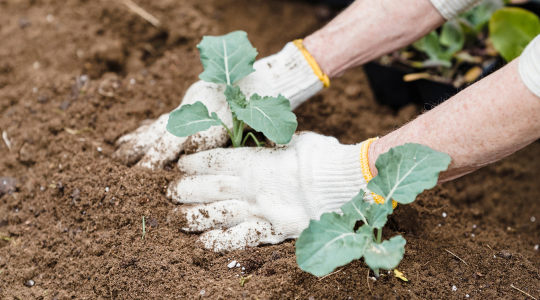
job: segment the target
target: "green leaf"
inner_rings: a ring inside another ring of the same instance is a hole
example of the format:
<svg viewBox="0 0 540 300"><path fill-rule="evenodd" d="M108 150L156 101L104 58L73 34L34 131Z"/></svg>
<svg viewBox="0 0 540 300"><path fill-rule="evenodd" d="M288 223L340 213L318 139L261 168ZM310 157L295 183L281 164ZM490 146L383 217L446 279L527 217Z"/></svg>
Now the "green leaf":
<svg viewBox="0 0 540 300"><path fill-rule="evenodd" d="M235 113L236 109L237 110L245 109L248 103L246 99L246 97L242 92L239 87L233 87L229 85L228 85L225 90L224 94L233 114L233 117L237 117Z"/></svg>
<svg viewBox="0 0 540 300"><path fill-rule="evenodd" d="M441 45L436 31L432 31L427 35L413 44L416 49L425 53L429 58L429 60L424 62L424 66L435 65L441 65L447 67L451 67L451 61L445 58L444 50Z"/></svg>
<svg viewBox="0 0 540 300"><path fill-rule="evenodd" d="M446 67L451 67L451 60L455 53L459 51L463 48L465 41L465 35L460 25L457 21L453 20L443 24L440 37L435 30L431 32L413 44L416 49L425 53L429 58L429 60L423 63L426 67L432 65L440 65Z"/></svg>
<svg viewBox="0 0 540 300"><path fill-rule="evenodd" d="M365 202L363 198L365 191L361 189L359 194L357 195L351 200L343 205L342 205L341 209L344 214L348 214L354 216L358 220L362 220L366 224L373 228L377 228L379 229L383 228L387 221L387 216L393 212L392 206L378 204L376 203L371 204L367 202Z"/></svg>
<svg viewBox="0 0 540 300"><path fill-rule="evenodd" d="M210 115L206 106L202 102L198 101L191 105L187 104L180 107L180 109L173 111L169 116L168 123L166 127L167 131L178 137L186 137L195 133L206 130L212 126L217 126L223 124L215 112Z"/></svg>
<svg viewBox="0 0 540 300"><path fill-rule="evenodd" d="M223 36L214 37L212 36L205 36L201 42L197 47L200 52L200 57L205 71L199 75L200 79L207 82L232 85L237 81L255 71L252 66L258 53L252 46L247 37L247 33L240 31L235 31Z"/></svg>
<svg viewBox="0 0 540 300"><path fill-rule="evenodd" d="M476 33L480 32L489 21L495 11L496 11L504 6L504 2L501 0L485 0L472 9L460 14L459 18L463 20L470 24Z"/></svg>
<svg viewBox="0 0 540 300"><path fill-rule="evenodd" d="M368 212L370 207L370 203L364 201L363 197L365 193L364 189L360 189L360 192L353 199L346 203L341 206L341 210L344 214L348 214L354 217L355 219L364 221L364 223L369 225L368 218Z"/></svg>
<svg viewBox="0 0 540 300"><path fill-rule="evenodd" d="M390 270L396 268L399 264L403 257L405 251L404 247L407 241L401 236L395 236L387 241L383 241L381 244L373 243L366 247L364 253L364 259L366 263L372 270L379 269Z"/></svg>
<svg viewBox="0 0 540 300"><path fill-rule="evenodd" d="M532 39L540 33L540 18L533 13L520 8L510 7L506 7L495 12L492 17L489 23L490 37L495 48L503 57L508 62L519 56Z"/></svg>
<svg viewBox="0 0 540 300"><path fill-rule="evenodd" d="M465 41L465 36L463 31L459 23L455 20L451 20L443 24L440 37L439 38L441 45L446 46L446 49L439 55L439 59L450 61L454 54L462 49L464 45Z"/></svg>
<svg viewBox="0 0 540 300"><path fill-rule="evenodd" d="M251 127L256 130L263 133L266 137L278 144L286 144L290 142L298 124L294 113L292 112L289 100L281 95L277 97L267 97L261 98L258 94L251 95L250 101L244 106L229 102L230 107L233 113L235 113L238 119L243 121Z"/></svg>
<svg viewBox="0 0 540 300"><path fill-rule="evenodd" d="M402 204L407 204L413 202L418 194L424 190L429 189L435 186L440 172L446 170L451 161L450 156L444 153L433 150L427 146L419 144L408 143L404 145L392 148L386 153L380 155L375 164L379 174L369 182L367 188L373 192L380 195L386 199L392 199Z"/></svg>
<svg viewBox="0 0 540 300"><path fill-rule="evenodd" d="M346 264L355 259L359 259L364 254L364 248L371 242L371 236L364 233L356 233L352 230L357 219L351 215L341 215L334 213L326 213L322 215L320 221L311 220L308 228L303 231L296 242L296 249L297 263L301 269L316 276L323 276L332 272L335 268Z"/></svg>
<svg viewBox="0 0 540 300"><path fill-rule="evenodd" d="M413 44L413 45L416 49L425 53L432 59L436 59L442 51L442 49L439 43L439 39L436 31L432 31L422 38L414 43Z"/></svg>

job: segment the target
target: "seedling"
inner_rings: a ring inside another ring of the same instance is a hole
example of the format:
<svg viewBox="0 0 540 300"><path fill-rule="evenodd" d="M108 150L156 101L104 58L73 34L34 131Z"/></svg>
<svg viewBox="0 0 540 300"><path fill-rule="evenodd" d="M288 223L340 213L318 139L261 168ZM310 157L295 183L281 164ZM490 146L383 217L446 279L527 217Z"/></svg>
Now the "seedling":
<svg viewBox="0 0 540 300"><path fill-rule="evenodd" d="M210 115L208 109L202 102L198 101L191 105L184 105L170 114L167 126L167 130L172 134L179 137L186 137L214 126L224 126L230 137L235 148L244 146L248 137L252 137L258 146L264 145L250 132L243 138L244 123L248 125L255 130L262 133L268 138L278 144L285 144L289 143L297 127L296 117L292 111L289 100L281 95L274 97L262 97L257 94L253 94L248 101L240 89L233 84L254 71L253 64L258 53L249 41L245 32L241 31L237 31L218 37L205 36L202 41L197 47L200 52L200 57L205 71L198 76L201 80L226 86L224 94L232 113L233 124L232 129L226 126L214 111Z"/></svg>
<svg viewBox="0 0 540 300"><path fill-rule="evenodd" d="M361 189L359 194L341 207L342 214L334 212L323 214L319 221L311 220L309 227L302 232L296 243L297 262L301 269L319 277L329 274L336 268L347 264L353 260L363 257L366 264L374 271L375 275L379 278L379 269L391 270L398 266L404 255L406 240L401 236L395 236L386 241L382 241L382 229L387 221L387 216L393 213L392 199L399 203L404 204L412 203L421 192L435 186L440 172L446 170L451 161L449 155L434 150L424 145L408 143L404 145L392 148L389 152L380 155L376 162L376 166L380 173L370 181L366 188L388 200L383 204L369 203L363 200L365 191ZM354 230L357 221L363 222L362 226Z"/></svg>

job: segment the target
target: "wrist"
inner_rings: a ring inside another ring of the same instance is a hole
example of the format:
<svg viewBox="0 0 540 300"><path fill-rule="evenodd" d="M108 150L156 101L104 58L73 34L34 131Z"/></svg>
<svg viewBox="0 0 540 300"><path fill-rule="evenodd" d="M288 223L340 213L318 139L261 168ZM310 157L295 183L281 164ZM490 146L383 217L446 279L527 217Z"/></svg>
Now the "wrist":
<svg viewBox="0 0 540 300"><path fill-rule="evenodd" d="M291 107L293 110L305 101L323 89L324 85L311 66L300 49L292 42L286 44L284 48L276 54L257 61L254 66L255 69L265 75L265 82L268 84L275 95L281 94L290 101Z"/></svg>

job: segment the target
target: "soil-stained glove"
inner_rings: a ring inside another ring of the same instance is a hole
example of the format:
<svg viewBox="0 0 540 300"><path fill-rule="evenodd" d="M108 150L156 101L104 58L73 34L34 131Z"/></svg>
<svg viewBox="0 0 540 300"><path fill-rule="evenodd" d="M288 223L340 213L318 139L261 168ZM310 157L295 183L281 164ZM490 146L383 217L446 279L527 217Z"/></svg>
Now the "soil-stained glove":
<svg viewBox="0 0 540 300"><path fill-rule="evenodd" d="M302 133L294 136L289 144L275 148L220 148L181 157L178 163L179 169L189 175L170 184L167 195L174 200L188 205L181 206L178 210L182 219L181 223L184 231L204 232L199 239L206 247L215 251L231 250L268 243L273 244L289 238L297 238L313 219L318 220L323 213L335 211L339 211L340 206L353 198L361 188L366 190L367 183L364 178L359 157L365 143L354 145L341 145L336 138L310 133ZM364 201L374 202L372 194L367 192Z"/></svg>
<svg viewBox="0 0 540 300"><path fill-rule="evenodd" d="M241 80L236 84L248 98L255 93L264 96L271 96L275 97L281 94L290 100L292 109L296 108L303 102L318 92L325 86L329 85L328 77L324 75L312 57L302 45L302 41L298 40L288 44L278 53L255 62L253 67L256 71ZM215 126L207 130L185 138L176 137L165 130L169 114L164 114L151 124L142 126L132 133L121 137L117 142L118 150L114 153L114 157L128 164L132 164L139 161L138 165L153 169L161 168L167 163L176 159L182 151L193 153L218 147L225 145L228 139L227 131L221 126ZM199 81L189 88L182 101L181 105L192 104L199 100L206 105L210 112L216 112L219 117L228 127L232 126L231 114L223 93L226 86Z"/></svg>
<svg viewBox="0 0 540 300"><path fill-rule="evenodd" d="M472 8L485 0L430 0L433 5L446 20L452 19L456 17L461 13L466 11Z"/></svg>

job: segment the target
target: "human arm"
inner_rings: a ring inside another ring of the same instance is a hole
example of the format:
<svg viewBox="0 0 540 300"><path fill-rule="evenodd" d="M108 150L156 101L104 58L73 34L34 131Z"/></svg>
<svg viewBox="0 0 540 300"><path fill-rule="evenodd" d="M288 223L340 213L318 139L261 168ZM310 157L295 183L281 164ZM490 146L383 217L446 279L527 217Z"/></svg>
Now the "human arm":
<svg viewBox="0 0 540 300"><path fill-rule="evenodd" d="M369 1L361 0L355 2L327 25L304 39L304 45L314 57L323 71L331 78L338 77L349 69L363 64L414 42L444 23L446 19L449 19L477 4L480 0L404 0L400 1L390 0Z"/></svg>
<svg viewBox="0 0 540 300"><path fill-rule="evenodd" d="M540 59L540 39L536 38L521 57L511 62L500 70L469 87L452 98L417 118L408 124L372 143L369 152L370 168L374 177L377 173L375 162L378 156L393 147L406 143L419 143L449 154L452 158L452 162L447 171L440 174L439 181L443 182L462 176L486 165L499 160L513 153L540 138L540 107L539 88L534 86L540 81L540 68L537 64Z"/></svg>

